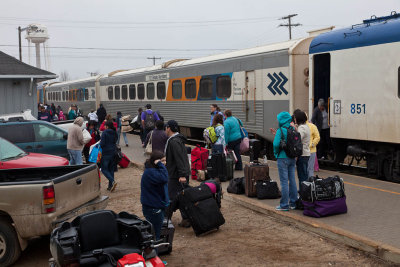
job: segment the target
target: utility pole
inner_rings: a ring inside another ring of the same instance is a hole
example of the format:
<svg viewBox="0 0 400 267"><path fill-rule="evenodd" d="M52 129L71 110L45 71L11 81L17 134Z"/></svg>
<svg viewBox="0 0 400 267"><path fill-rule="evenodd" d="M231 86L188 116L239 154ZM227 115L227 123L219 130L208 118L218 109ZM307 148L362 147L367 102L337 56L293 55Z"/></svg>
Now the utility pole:
<svg viewBox="0 0 400 267"><path fill-rule="evenodd" d="M292 27L295 27L303 25L299 23L293 24L292 25L291 18L297 16L297 14L291 14L289 15L281 18L281 20L283 20L288 19L288 23L286 24L280 24L279 27L288 27L289 29L289 37L290 41L292 39L292 35L291 31Z"/></svg>
<svg viewBox="0 0 400 267"><path fill-rule="evenodd" d="M152 56L154 57L149 57L146 59L152 59L153 61L153 65L155 65L155 60L161 59L161 57L156 57Z"/></svg>
<svg viewBox="0 0 400 267"><path fill-rule="evenodd" d="M22 51L21 38L21 34L22 30L20 26L18 28L19 46L19 59L22 63Z"/></svg>

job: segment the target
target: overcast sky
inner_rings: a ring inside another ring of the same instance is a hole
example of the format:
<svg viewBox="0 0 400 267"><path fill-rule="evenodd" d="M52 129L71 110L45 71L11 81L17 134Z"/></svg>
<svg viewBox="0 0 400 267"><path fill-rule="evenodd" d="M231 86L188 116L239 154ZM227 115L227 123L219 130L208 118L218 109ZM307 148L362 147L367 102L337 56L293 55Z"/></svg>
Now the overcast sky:
<svg viewBox="0 0 400 267"><path fill-rule="evenodd" d="M293 19L293 23L300 23L304 26L293 28L293 38L308 36L307 31L330 26L343 27L359 23L373 15L380 16L389 15L392 10L399 11L399 1L391 0L372 1L352 0L273 0L204 0L200 1L184 0L141 0L72 0L66 1L56 0L1 0L0 15L0 50L18 58L18 26L26 27L29 23L40 23L47 26L50 37L48 44L50 48L50 71L58 74L65 69L73 79L83 78L89 76L88 72L106 73L120 69L130 69L152 65L152 61L146 58L154 56L163 58L158 63L177 58L192 58L225 52L219 49L239 49L288 40L288 29L284 27L276 27L281 23L287 23L278 18L295 13L299 15ZM89 50L62 48L57 47L125 49L152 49L148 50ZM23 46L23 60L28 63L28 48ZM27 46L24 33L22 45ZM30 63L35 64L33 59Z"/></svg>

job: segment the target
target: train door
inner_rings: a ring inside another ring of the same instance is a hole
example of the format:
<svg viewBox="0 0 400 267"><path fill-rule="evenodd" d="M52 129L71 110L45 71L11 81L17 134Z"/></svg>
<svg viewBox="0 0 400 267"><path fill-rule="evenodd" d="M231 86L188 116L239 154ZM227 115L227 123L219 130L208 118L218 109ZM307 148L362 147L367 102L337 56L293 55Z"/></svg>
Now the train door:
<svg viewBox="0 0 400 267"><path fill-rule="evenodd" d="M313 100L314 109L318 104L318 100L323 98L327 105L330 97L330 56L329 52L324 54L314 55L313 60L314 69L313 67L314 78L313 81L314 89L313 87L314 93L314 102ZM328 112L329 115L329 109Z"/></svg>
<svg viewBox="0 0 400 267"><path fill-rule="evenodd" d="M256 101L256 84L255 71L246 71L246 83L245 100L246 120L246 122L255 122Z"/></svg>

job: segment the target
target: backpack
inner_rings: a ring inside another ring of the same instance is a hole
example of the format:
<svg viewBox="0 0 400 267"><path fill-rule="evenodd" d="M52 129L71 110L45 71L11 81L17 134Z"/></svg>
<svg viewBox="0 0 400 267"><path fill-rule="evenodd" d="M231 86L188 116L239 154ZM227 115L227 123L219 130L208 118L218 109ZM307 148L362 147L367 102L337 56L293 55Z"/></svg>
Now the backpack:
<svg viewBox="0 0 400 267"><path fill-rule="evenodd" d="M282 129L280 127L281 134L281 138L279 148L280 146L280 151L284 150L286 154L289 158L295 158L301 156L303 151L303 145L301 141L301 137L300 133L293 128L291 127L286 128L287 130L287 141L285 141Z"/></svg>
<svg viewBox="0 0 400 267"><path fill-rule="evenodd" d="M198 146L191 151L191 171L192 179L198 179L196 170L205 170L207 167L207 160L209 155L209 151L207 149L203 148L198 145Z"/></svg>
<svg viewBox="0 0 400 267"><path fill-rule="evenodd" d="M211 127L207 127L203 132L203 137L205 140L207 144L214 144L218 139L218 137L215 131L215 127L213 126L209 126ZM218 124L217 126L219 126Z"/></svg>
<svg viewBox="0 0 400 267"><path fill-rule="evenodd" d="M150 113L147 113L146 111L146 117L144 122L146 130L147 129L154 129L155 125L154 112Z"/></svg>

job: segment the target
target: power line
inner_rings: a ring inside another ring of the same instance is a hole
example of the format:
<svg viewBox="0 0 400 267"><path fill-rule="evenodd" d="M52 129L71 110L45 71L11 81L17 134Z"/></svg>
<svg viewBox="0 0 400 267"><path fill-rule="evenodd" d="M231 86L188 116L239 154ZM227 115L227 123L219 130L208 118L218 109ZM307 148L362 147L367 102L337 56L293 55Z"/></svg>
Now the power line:
<svg viewBox="0 0 400 267"><path fill-rule="evenodd" d="M156 57L152 56L154 57L147 57L147 59L152 59L153 61L153 65L155 65L155 61L158 60L162 59L160 58L162 57Z"/></svg>
<svg viewBox="0 0 400 267"><path fill-rule="evenodd" d="M292 37L292 31L291 33L292 27L302 26L301 25L300 23L292 24L291 22L291 18L297 16L297 14L293 14L280 18L283 20L288 19L288 23L286 24L281 24L277 27L288 27L289 31L289 38L291 41Z"/></svg>

